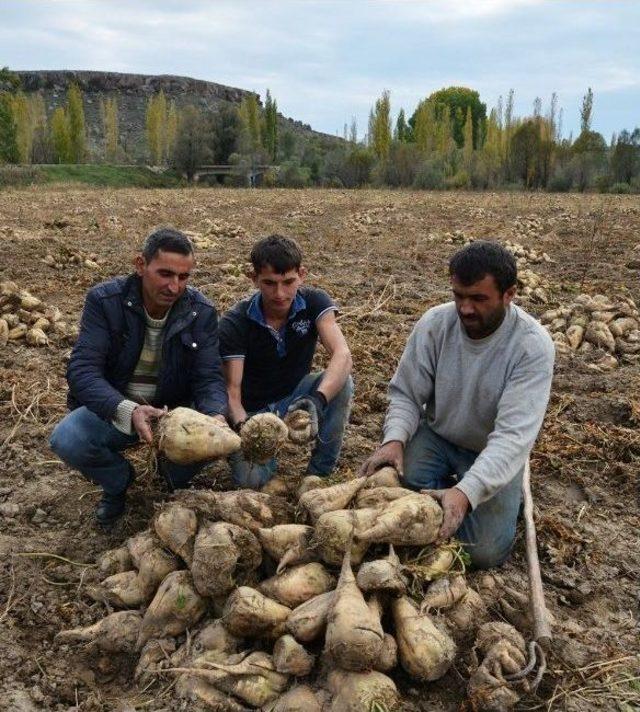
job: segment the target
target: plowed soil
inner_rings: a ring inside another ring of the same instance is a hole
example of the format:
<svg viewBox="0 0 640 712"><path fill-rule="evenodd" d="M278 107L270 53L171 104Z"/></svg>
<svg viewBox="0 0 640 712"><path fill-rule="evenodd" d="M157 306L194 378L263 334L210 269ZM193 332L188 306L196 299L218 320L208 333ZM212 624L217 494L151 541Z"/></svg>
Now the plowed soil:
<svg viewBox="0 0 640 712"><path fill-rule="evenodd" d="M413 324L427 308L450 298L446 268L449 256L469 237L514 241L548 254L552 261L529 266L549 281L548 304L521 302L534 314L567 302L580 292L640 300L639 273L640 206L637 197L363 191L173 190L87 190L59 188L0 192L0 280L12 280L48 304L59 307L68 323L78 322L86 290L98 281L130 271L135 250L153 227L166 224L204 236L193 281L223 311L252 288L242 271L254 238L276 232L296 237L304 249L310 282L327 290L342 306L340 321L353 352L356 396L340 469L355 471L379 441L387 386ZM98 489L58 461L47 445L52 426L65 414L65 370L70 344L56 337L39 349L19 342L0 348L0 709L18 710L177 710L169 678L159 679L145 689L133 683L134 660L52 641L57 630L98 621L106 609L83 594L97 555L147 526L156 504L169 496L147 465L148 451L141 447L130 454L139 473L123 523L107 535L92 523ZM547 417L531 463L543 581L555 624L548 669L536 696L523 697L519 710L633 710L640 704L639 547L640 368L631 357L611 371L597 365L602 353L559 357ZM436 684L418 685L398 675L406 710L459 710L465 698L465 667L462 661ZM514 588L526 592L525 549L521 526L513 556L500 574ZM217 463L200 476L196 486L225 486L227 466ZM305 463L290 457L282 466L302 474ZM59 267L42 262L48 254Z"/></svg>

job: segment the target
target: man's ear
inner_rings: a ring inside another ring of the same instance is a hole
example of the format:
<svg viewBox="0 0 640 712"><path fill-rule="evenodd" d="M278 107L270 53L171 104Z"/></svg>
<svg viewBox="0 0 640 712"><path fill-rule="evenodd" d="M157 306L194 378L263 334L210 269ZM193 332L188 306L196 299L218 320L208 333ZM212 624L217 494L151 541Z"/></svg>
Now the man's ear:
<svg viewBox="0 0 640 712"><path fill-rule="evenodd" d="M504 306L509 305L515 296L517 291L517 286L513 285L504 292L503 297L503 302Z"/></svg>
<svg viewBox="0 0 640 712"><path fill-rule="evenodd" d="M135 270L138 276L142 277L144 269L146 265L146 260L142 254L138 254L134 260L134 264Z"/></svg>
<svg viewBox="0 0 640 712"><path fill-rule="evenodd" d="M307 268L303 265L302 264L298 270L298 274L301 280L305 279L308 273L308 272Z"/></svg>
<svg viewBox="0 0 640 712"><path fill-rule="evenodd" d="M253 283L256 288L258 288L258 281L259 273L257 272L253 269L249 269L245 274Z"/></svg>

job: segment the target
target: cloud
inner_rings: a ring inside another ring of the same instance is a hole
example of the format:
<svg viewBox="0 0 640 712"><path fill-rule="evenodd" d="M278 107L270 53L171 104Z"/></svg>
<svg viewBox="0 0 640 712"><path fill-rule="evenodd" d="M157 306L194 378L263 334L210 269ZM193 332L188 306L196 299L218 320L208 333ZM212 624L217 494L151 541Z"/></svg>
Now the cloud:
<svg viewBox="0 0 640 712"><path fill-rule="evenodd" d="M640 104L640 61L635 34L640 18L640 4L629 2L610 3L600 0L580 4L563 0L304 0L136 0L98 0L37 2L33 0L4 0L0 40L4 62L15 68L97 69L142 73L182 74L261 92L269 87L283 112L332 134L355 115L361 128L366 126L369 109L384 88L390 89L394 112L401 106L410 114L418 101L432 91L451 84L474 87L489 106L514 87L519 111L529 112L534 98L540 95L545 103L554 90L567 107L577 107L588 85L596 92L596 122L601 122L603 131L618 130L622 108ZM607 101L598 102L598 93L607 94Z"/></svg>

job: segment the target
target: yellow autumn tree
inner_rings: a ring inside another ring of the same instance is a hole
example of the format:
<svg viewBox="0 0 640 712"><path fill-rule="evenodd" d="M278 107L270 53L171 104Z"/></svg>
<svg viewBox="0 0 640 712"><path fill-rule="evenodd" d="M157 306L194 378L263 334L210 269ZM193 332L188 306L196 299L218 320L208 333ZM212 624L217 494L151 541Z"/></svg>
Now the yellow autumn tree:
<svg viewBox="0 0 640 712"><path fill-rule="evenodd" d="M161 89L159 93L151 97L148 102L146 114L146 126L147 140L151 162L155 165L161 165L165 161L167 153L167 101L164 93Z"/></svg>
<svg viewBox="0 0 640 712"><path fill-rule="evenodd" d="M11 106L13 118L16 128L16 140L20 163L31 163L33 136L33 127L31 117L29 102L23 91L18 91L11 99Z"/></svg>
<svg viewBox="0 0 640 712"><path fill-rule="evenodd" d="M71 84L67 93L67 111L70 145L70 160L75 163L81 163L85 161L86 153L86 132L84 111L82 94L79 88L76 84Z"/></svg>
<svg viewBox="0 0 640 712"><path fill-rule="evenodd" d="M50 125L50 134L55 160L58 163L67 163L71 161L72 150L68 118L63 107L57 107L51 116Z"/></svg>
<svg viewBox="0 0 640 712"><path fill-rule="evenodd" d="M101 101L101 114L103 126L104 146L104 157L106 161L112 163L116 161L118 153L119 132L118 109L117 98L114 96Z"/></svg>
<svg viewBox="0 0 640 712"><path fill-rule="evenodd" d="M373 117L373 128L372 147L377 157L384 160L388 157L391 143L392 131L390 113L390 94L388 90L384 90L381 96L376 102Z"/></svg>

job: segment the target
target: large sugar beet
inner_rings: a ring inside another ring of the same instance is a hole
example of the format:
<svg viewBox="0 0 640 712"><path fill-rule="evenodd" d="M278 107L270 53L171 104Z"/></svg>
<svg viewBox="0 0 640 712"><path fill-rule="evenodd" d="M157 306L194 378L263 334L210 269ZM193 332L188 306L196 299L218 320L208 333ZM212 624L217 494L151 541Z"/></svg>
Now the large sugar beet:
<svg viewBox="0 0 640 712"><path fill-rule="evenodd" d="M320 637L325 630L329 611L333 600L334 590L326 593L316 596L297 607L290 613L286 622L287 630L300 642L310 642Z"/></svg>
<svg viewBox="0 0 640 712"><path fill-rule="evenodd" d="M391 466L386 466L381 468L368 477L367 480L366 488L389 487L400 487L401 485L397 470Z"/></svg>
<svg viewBox="0 0 640 712"><path fill-rule="evenodd" d="M339 581L329 610L325 643L325 650L340 669L360 671L373 668L381 652L384 633L378 616L370 609L357 585L351 568L349 550L345 554Z"/></svg>
<svg viewBox="0 0 640 712"><path fill-rule="evenodd" d="M241 445L244 456L249 462L262 463L267 462L278 453L288 436L288 429L286 424L276 415L272 413L263 413L251 416L241 428Z"/></svg>
<svg viewBox="0 0 640 712"><path fill-rule="evenodd" d="M444 675L452 664L456 651L456 645L449 635L434 623L431 617L427 614L420 614L416 609L410 599L405 596L392 600L391 606L401 666L412 676L422 681L432 681L438 679Z"/></svg>
<svg viewBox="0 0 640 712"><path fill-rule="evenodd" d="M242 638L255 638L264 637L275 640L286 632L285 625L291 609L265 596L258 591L246 586L240 586L227 598L222 615L223 624L232 635Z"/></svg>
<svg viewBox="0 0 640 712"><path fill-rule="evenodd" d="M365 530L360 530L355 532L356 541L363 543L384 543L396 545L417 546L426 546L436 540L442 523L443 515L441 507L433 498L424 494L410 494L387 504L385 508L379 512L374 525Z"/></svg>
<svg viewBox="0 0 640 712"><path fill-rule="evenodd" d="M192 574L188 571L183 570L170 573L163 581L151 603L145 613L140 630L137 645L139 649L151 638L159 638L178 635L194 625L206 611L206 602L194 588Z"/></svg>
<svg viewBox="0 0 640 712"><path fill-rule="evenodd" d="M148 551L141 557L138 574L138 584L145 597L146 601L150 600L158 587L168 574L179 569L181 565L179 559L160 547L156 547Z"/></svg>
<svg viewBox="0 0 640 712"><path fill-rule="evenodd" d="M367 482L367 478L361 477L328 487L321 487L310 490L301 495L299 501L300 505L308 512L313 522L316 522L321 515L327 512L345 509L359 490L363 488Z"/></svg>
<svg viewBox="0 0 640 712"><path fill-rule="evenodd" d="M312 546L311 541L314 531L312 527L299 524L284 524L269 528L262 528L258 530L258 536L264 549L278 564L277 573L284 571L286 567L316 560L317 555Z"/></svg>
<svg viewBox="0 0 640 712"><path fill-rule="evenodd" d="M358 586L362 592L381 591L397 595L402 594L407 592L407 580L402 571L400 561L391 544L389 554L386 559L380 559L363 563L359 568L356 579Z"/></svg>
<svg viewBox="0 0 640 712"><path fill-rule="evenodd" d="M358 492L355 498L355 506L358 508L379 508L386 507L388 503L414 493L413 491L402 487L377 487L364 489Z"/></svg>
<svg viewBox="0 0 640 712"><path fill-rule="evenodd" d="M126 547L133 565L129 569L134 568L139 569L143 555L159 545L158 539L152 531L148 529L140 532L128 538L126 542Z"/></svg>
<svg viewBox="0 0 640 712"><path fill-rule="evenodd" d="M96 623L84 628L77 628L59 632L56 636L56 640L61 643L90 642L105 652L130 653L134 651L142 620L141 614L136 611L122 611L108 615Z"/></svg>
<svg viewBox="0 0 640 712"><path fill-rule="evenodd" d="M179 503L172 503L168 506L163 508L154 521L155 532L164 545L188 564L192 563L194 540L199 527L195 512Z"/></svg>
<svg viewBox="0 0 640 712"><path fill-rule="evenodd" d="M231 657L227 663L209 663L206 668L197 667L197 661L192 668L175 668L174 672L181 672L202 678L222 691L230 694L253 707L261 707L275 701L286 688L289 679L288 675L278 672L275 668L271 656L264 652L256 651L247 655L243 654Z"/></svg>
<svg viewBox="0 0 640 712"><path fill-rule="evenodd" d="M127 547L123 546L115 549L108 550L98 557L97 562L98 570L104 577L127 571L132 570L134 564L133 563Z"/></svg>
<svg viewBox="0 0 640 712"><path fill-rule="evenodd" d="M265 707L265 712L322 712L322 708L321 703L314 691L308 686L304 685L300 685L292 688L279 698L270 706Z"/></svg>
<svg viewBox="0 0 640 712"><path fill-rule="evenodd" d="M196 510L214 520L224 521L245 527L255 534L261 528L266 528L291 521L292 511L284 499L270 495L249 490L244 490L221 492L214 492L207 490L186 490L180 492L178 496L183 504Z"/></svg>
<svg viewBox="0 0 640 712"><path fill-rule="evenodd" d="M428 612L435 610L449 609L459 602L463 598L467 592L466 582L464 576L458 575L453 576L445 576L432 583L427 590L420 607L421 612Z"/></svg>
<svg viewBox="0 0 640 712"><path fill-rule="evenodd" d="M378 516L378 511L374 509L359 509L357 510L339 510L326 513L320 516L316 523L313 542L321 559L327 564L337 566L341 565L345 552L351 540L351 546L350 550L352 563L357 566L361 561L369 546L368 542L362 542L353 538L355 533L368 529L374 524Z"/></svg>
<svg viewBox="0 0 640 712"><path fill-rule="evenodd" d="M188 408L178 407L171 411L160 420L158 446L159 450L172 462L179 464L191 464L226 457L239 449L241 442L240 437L227 426L211 417Z"/></svg>
<svg viewBox="0 0 640 712"><path fill-rule="evenodd" d="M327 687L332 695L330 706L326 708L329 712L370 712L375 709L396 709L399 701L398 691L393 681L383 673L375 671L365 672L351 672L339 670L334 670L329 673L327 680Z"/></svg>
<svg viewBox="0 0 640 712"><path fill-rule="evenodd" d="M260 566L262 558L262 550L256 537L245 528L225 522L206 522L200 528L195 540L191 570L196 588L201 595L215 598L228 594L236 585L245 583L248 576Z"/></svg>
<svg viewBox="0 0 640 712"><path fill-rule="evenodd" d="M177 694L182 698L194 702L200 702L204 704L209 712L250 712L251 708L240 702L227 693L220 690L205 679L189 674L183 674L178 680L176 687Z"/></svg>
<svg viewBox="0 0 640 712"><path fill-rule="evenodd" d="M149 598L141 587L138 572L134 570L112 575L108 577L99 585L87 587L87 593L94 600L103 602L117 608L138 608L148 602Z"/></svg>
<svg viewBox="0 0 640 712"><path fill-rule="evenodd" d="M307 652L305 648L293 638L294 637L288 634L278 639L274 646L273 655L273 659L275 667L279 672L293 675L297 677L302 677L308 675L313 668L315 660L313 656Z"/></svg>
<svg viewBox="0 0 640 712"><path fill-rule="evenodd" d="M295 566L262 582L258 588L265 595L291 608L295 608L311 598L335 589L336 580L321 563L314 562Z"/></svg>

